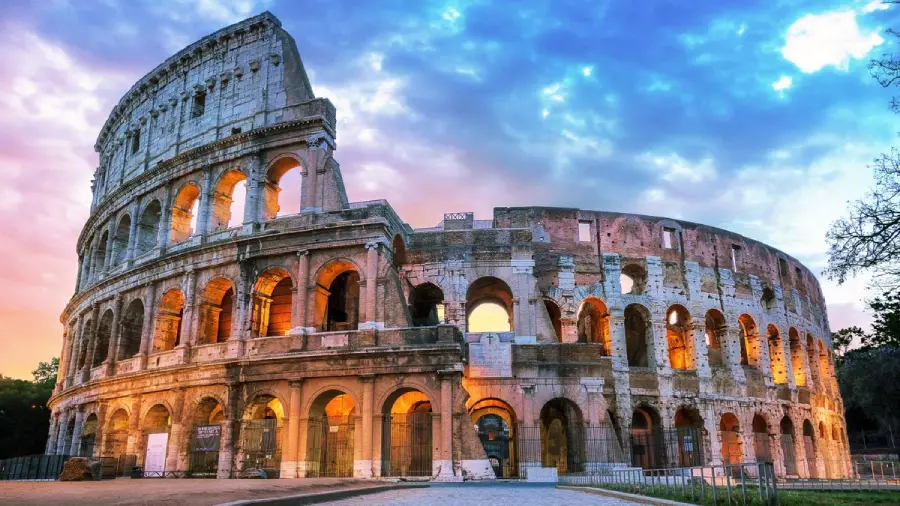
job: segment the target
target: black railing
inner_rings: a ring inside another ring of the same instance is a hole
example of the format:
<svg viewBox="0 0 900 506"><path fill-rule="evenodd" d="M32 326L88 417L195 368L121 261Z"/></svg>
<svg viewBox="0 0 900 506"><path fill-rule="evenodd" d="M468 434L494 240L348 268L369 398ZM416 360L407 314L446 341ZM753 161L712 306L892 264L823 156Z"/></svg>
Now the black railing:
<svg viewBox="0 0 900 506"><path fill-rule="evenodd" d="M558 475L588 473L616 466L628 465L629 459L613 426L606 424L575 424L565 425L554 423L548 426L519 424L515 429L514 446L517 471L516 477L527 477L528 468L555 468Z"/></svg>
<svg viewBox="0 0 900 506"><path fill-rule="evenodd" d="M420 477L431 476L433 471L432 458L432 413L413 413L411 414L392 414L384 416L382 428L382 476L399 477L405 476Z"/></svg>
<svg viewBox="0 0 900 506"><path fill-rule="evenodd" d="M353 477L355 423L348 417L321 417L308 420L306 477Z"/></svg>
<svg viewBox="0 0 900 506"><path fill-rule="evenodd" d="M62 471L65 462L71 456L63 455L33 455L31 456L16 457L0 460L0 480L13 481L52 481L57 479Z"/></svg>
<svg viewBox="0 0 900 506"><path fill-rule="evenodd" d="M632 466L647 469L652 469L699 466L705 464L707 460L706 447L706 435L704 430L700 428L678 428L669 430L634 430L629 438Z"/></svg>
<svg viewBox="0 0 900 506"><path fill-rule="evenodd" d="M241 422L241 472L246 474L257 473L263 473L270 478L278 477L280 473L281 453L281 428L277 426L276 419L264 419L262 420L246 420Z"/></svg>

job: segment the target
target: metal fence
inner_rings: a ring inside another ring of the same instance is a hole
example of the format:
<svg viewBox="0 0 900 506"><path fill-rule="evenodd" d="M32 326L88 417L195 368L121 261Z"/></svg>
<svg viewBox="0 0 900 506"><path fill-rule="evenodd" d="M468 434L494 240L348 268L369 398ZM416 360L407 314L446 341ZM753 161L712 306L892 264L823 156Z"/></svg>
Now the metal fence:
<svg viewBox="0 0 900 506"><path fill-rule="evenodd" d="M355 423L348 417L323 417L310 419L308 423L306 477L353 477Z"/></svg>
<svg viewBox="0 0 900 506"><path fill-rule="evenodd" d="M279 476L281 459L281 428L277 426L276 419L263 419L261 420L245 420L241 422L241 472L260 472L271 478Z"/></svg>
<svg viewBox="0 0 900 506"><path fill-rule="evenodd" d="M71 456L63 455L33 455L29 456L17 457L0 460L0 480L13 481L52 481L57 479L62 471L65 462Z"/></svg>
<svg viewBox="0 0 900 506"><path fill-rule="evenodd" d="M514 475L510 467L501 470L507 478L526 477L527 468L534 467L555 468L558 475L585 473L614 466L627 464L629 459L613 427L608 424L573 424L560 427L518 424L510 451L512 455L510 460L518 461ZM504 439L503 434L496 438L502 443ZM489 451L489 445L482 440L485 449Z"/></svg>
<svg viewBox="0 0 900 506"><path fill-rule="evenodd" d="M432 476L432 413L412 413L410 414L390 414L383 419L382 432L382 476L397 477L407 476L420 477Z"/></svg>
<svg viewBox="0 0 900 506"><path fill-rule="evenodd" d="M771 462L758 462L732 465L653 469L610 469L592 473L563 476L558 480L562 484L576 486L589 486L649 496L703 504L744 505L760 505L775 506L778 502L778 486L776 482L774 466Z"/></svg>
<svg viewBox="0 0 900 506"><path fill-rule="evenodd" d="M706 461L706 435L704 430L700 428L678 428L669 430L633 431L629 439L632 466L647 469L691 467L703 465Z"/></svg>

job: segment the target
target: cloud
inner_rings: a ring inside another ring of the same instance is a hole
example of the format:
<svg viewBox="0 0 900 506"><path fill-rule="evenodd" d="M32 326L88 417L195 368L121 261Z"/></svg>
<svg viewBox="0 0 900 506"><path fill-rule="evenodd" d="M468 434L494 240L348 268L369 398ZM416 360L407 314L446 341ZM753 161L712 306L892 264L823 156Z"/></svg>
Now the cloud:
<svg viewBox="0 0 900 506"><path fill-rule="evenodd" d="M781 92L791 87L793 83L792 77L788 76L781 76L778 80L772 83L772 88L777 91Z"/></svg>
<svg viewBox="0 0 900 506"><path fill-rule="evenodd" d="M783 57L794 64L804 73L816 72L829 65L844 71L848 70L850 60L863 58L875 47L884 43L884 39L876 32L864 32L857 23L856 13L850 10L818 14L808 14L800 18L789 27L782 51Z"/></svg>
<svg viewBox="0 0 900 506"><path fill-rule="evenodd" d="M885 3L885 0L873 0L864 6L863 6L861 10L864 13L871 13L877 11L885 10L889 9L891 4Z"/></svg>

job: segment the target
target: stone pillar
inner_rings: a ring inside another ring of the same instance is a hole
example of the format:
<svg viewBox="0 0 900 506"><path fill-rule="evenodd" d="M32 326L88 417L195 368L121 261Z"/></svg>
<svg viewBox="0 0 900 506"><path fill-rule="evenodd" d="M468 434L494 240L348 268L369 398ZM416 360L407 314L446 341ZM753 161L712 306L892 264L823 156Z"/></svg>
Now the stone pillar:
<svg viewBox="0 0 900 506"><path fill-rule="evenodd" d="M628 366L624 311L620 308L610 308L609 311L611 356L612 358L613 369L627 371Z"/></svg>
<svg viewBox="0 0 900 506"><path fill-rule="evenodd" d="M106 415L108 407L107 402L101 402L98 407L97 412L97 424L95 430L95 438L93 455L97 457L103 456L104 446L104 429L106 422Z"/></svg>
<svg viewBox="0 0 900 506"><path fill-rule="evenodd" d="M137 234L140 217L139 215L140 209L140 203L136 200L132 208L132 213L127 248L125 257L126 263L130 266L133 261L136 249Z"/></svg>
<svg viewBox="0 0 900 506"><path fill-rule="evenodd" d="M165 251L166 246L168 245L171 231L171 209L170 194L171 190L169 185L166 185L163 189L163 196L161 200L161 214L157 240L157 246L161 251Z"/></svg>
<svg viewBox="0 0 900 506"><path fill-rule="evenodd" d="M732 379L738 383L746 383L746 377L741 363L741 340L743 339L739 325L732 325L724 328L724 333L720 333L720 341L723 347L725 365ZM731 318L727 321L735 321L735 318Z"/></svg>
<svg viewBox="0 0 900 506"><path fill-rule="evenodd" d="M455 371L445 373L440 376L441 382L441 405L440 414L441 418L440 439L440 460L433 462L433 466L439 467L439 472L436 479L440 481L456 480L453 469L453 439L452 434L453 414L452 410L453 398L453 385L456 375Z"/></svg>
<svg viewBox="0 0 900 506"><path fill-rule="evenodd" d="M307 165L304 167L306 176L303 181L303 190L305 194L306 205L302 212L319 212L321 206L318 200L318 173L319 159L323 154L319 148L320 138L314 136L307 138Z"/></svg>
<svg viewBox="0 0 900 506"><path fill-rule="evenodd" d="M214 193L212 186L212 169L208 167L204 170L203 181L203 186L200 193L200 202L198 208L197 230L194 232L198 235L204 235L208 232L211 219L212 201L212 197Z"/></svg>
<svg viewBox="0 0 900 506"><path fill-rule="evenodd" d="M105 373L107 377L115 374L115 366L118 354L118 344L120 333L121 322L120 321L122 309L122 298L120 292L114 296L113 309L113 320L111 326L111 332L107 354L107 357L104 363L106 369Z"/></svg>
<svg viewBox="0 0 900 506"><path fill-rule="evenodd" d="M65 381L65 378L68 373L68 363L71 350L71 345L69 331L70 326L69 326L68 321L63 330L63 344L60 356L57 377L57 381L53 391L58 391Z"/></svg>
<svg viewBox="0 0 900 506"><path fill-rule="evenodd" d="M669 351L667 333L667 327L665 321L665 315L662 316L654 314L651 323L653 338L653 342L649 344L653 347L648 352L648 356L651 352L655 362L656 369L661 372L665 372L671 376L671 365L669 355Z"/></svg>
<svg viewBox="0 0 900 506"><path fill-rule="evenodd" d="M261 196L264 186L266 175L260 173L260 168L259 155L255 153L249 157L248 163L247 174L248 178L244 209L243 222L244 227L252 230L253 225L259 222L262 211Z"/></svg>
<svg viewBox="0 0 900 506"><path fill-rule="evenodd" d="M252 309L252 302L248 293L248 279L251 274L249 266L244 263L240 263L240 275L236 289L234 310L232 317L232 327L228 343L227 358L234 358L243 356L244 352L245 340L248 336L249 320L251 319L249 313Z"/></svg>
<svg viewBox="0 0 900 506"><path fill-rule="evenodd" d="M155 321L156 291L156 285L151 283L145 298L143 326L142 330L140 347L138 355L139 359L138 370L142 370L146 369L147 363L147 357L150 352Z"/></svg>
<svg viewBox="0 0 900 506"><path fill-rule="evenodd" d="M73 434L71 443L68 454L74 456L79 454L80 441L83 429L84 413L82 406L77 406L75 414L75 421Z"/></svg>
<svg viewBox="0 0 900 506"><path fill-rule="evenodd" d="M699 378L711 378L712 374L709 362L708 346L706 340L705 325L699 325L695 322L701 322L705 320L705 315L699 317L691 315L692 321L688 330L692 337L692 343L694 350L694 367Z"/></svg>
<svg viewBox="0 0 900 506"><path fill-rule="evenodd" d="M375 376L360 376L359 380L362 384L362 419L361 423L362 441L362 445L361 458L354 463L354 476L360 478L373 478L373 430L375 421L374 418L374 388Z"/></svg>
<svg viewBox="0 0 900 506"><path fill-rule="evenodd" d="M236 406L239 400L240 388L234 384L228 384L228 404L225 408L225 418L221 425L220 447L217 474L217 478L231 478L233 469L234 457L236 445L234 441L235 424L237 423L236 417L240 418Z"/></svg>
<svg viewBox="0 0 900 506"><path fill-rule="evenodd" d="M371 329L383 327L383 322L377 322L376 309L377 281L379 254L379 243L374 241L366 244L367 253L366 270L365 312L365 323L361 324L359 329Z"/></svg>
<svg viewBox="0 0 900 506"><path fill-rule="evenodd" d="M66 455L70 448L66 446L65 442L69 420L71 416L71 412L67 409L58 415L58 424L61 426L59 427L55 453L58 455Z"/></svg>
<svg viewBox="0 0 900 506"><path fill-rule="evenodd" d="M50 425L48 434L48 438L45 449L45 454L54 454L57 447L57 443L59 424L59 414L56 413L51 414Z"/></svg>
<svg viewBox="0 0 900 506"><path fill-rule="evenodd" d="M309 274L309 250L297 251L298 260L296 303L296 311L294 320L295 324L295 328L291 332L315 332L308 325L307 313Z"/></svg>
<svg viewBox="0 0 900 506"><path fill-rule="evenodd" d="M184 389L177 390L176 398L171 416L171 425L169 431L169 436L167 445L165 471L181 471L184 469L179 469L180 459L180 454L184 449L182 442L183 418L184 413L185 391Z"/></svg>
<svg viewBox="0 0 900 506"><path fill-rule="evenodd" d="M116 223L114 220L110 220L108 228L107 241L104 263L101 270L105 273L105 272L109 271L112 266L114 261L113 250L116 228Z"/></svg>
<svg viewBox="0 0 900 506"><path fill-rule="evenodd" d="M195 292L196 278L195 271L190 267L186 272L182 287L184 295L184 304L181 325L181 337L180 342L176 349L179 350L180 359L180 363L189 363L191 355L190 351L196 340L196 332L194 331L195 311Z"/></svg>
<svg viewBox="0 0 900 506"><path fill-rule="evenodd" d="M719 424L720 420L717 416L715 409L709 407L703 410L703 420L704 428L709 435L711 466L720 466L723 464L722 459L722 445L721 434L719 430Z"/></svg>
<svg viewBox="0 0 900 506"><path fill-rule="evenodd" d="M84 366L82 370L82 382L86 382L90 380L90 371L92 367L93 359L97 340L96 335L98 326L99 314L99 302L93 302L92 309L90 327L87 331L87 353Z"/></svg>
<svg viewBox="0 0 900 506"><path fill-rule="evenodd" d="M301 415L300 411L301 405L301 393L302 381L289 381L290 395L288 410L288 417L285 422L286 438L286 444L285 449L281 463L280 478L296 478L298 469L298 457L299 451L298 444L299 428Z"/></svg>

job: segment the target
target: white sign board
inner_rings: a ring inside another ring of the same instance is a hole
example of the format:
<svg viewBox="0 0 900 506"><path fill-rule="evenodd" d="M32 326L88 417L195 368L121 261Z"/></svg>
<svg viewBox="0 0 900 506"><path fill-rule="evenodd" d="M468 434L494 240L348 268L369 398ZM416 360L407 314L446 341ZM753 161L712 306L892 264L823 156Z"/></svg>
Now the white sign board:
<svg viewBox="0 0 900 506"><path fill-rule="evenodd" d="M148 435L147 446L144 467L144 472L163 472L165 467L166 452L169 433L155 433Z"/></svg>
<svg viewBox="0 0 900 506"><path fill-rule="evenodd" d="M469 344L469 377L512 377L512 370L511 343L501 341L499 336L494 333L484 333L481 338L480 342Z"/></svg>

